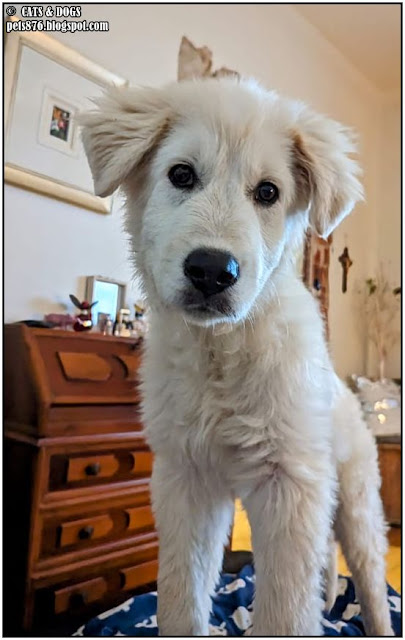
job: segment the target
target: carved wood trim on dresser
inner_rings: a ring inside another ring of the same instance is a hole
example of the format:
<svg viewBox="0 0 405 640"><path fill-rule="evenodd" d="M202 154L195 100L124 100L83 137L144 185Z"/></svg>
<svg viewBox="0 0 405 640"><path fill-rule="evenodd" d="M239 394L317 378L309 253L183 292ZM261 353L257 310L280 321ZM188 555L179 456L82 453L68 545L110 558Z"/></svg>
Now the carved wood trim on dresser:
<svg viewBox="0 0 405 640"><path fill-rule="evenodd" d="M5 326L5 378L4 575L4 634L10 635L60 629L66 635L91 616L129 597L129 593L149 589L156 581L158 544L150 503L149 482L152 466L152 456L143 438L136 378L140 357L140 345L132 340L92 334L86 335L58 330L33 329L19 323Z"/></svg>

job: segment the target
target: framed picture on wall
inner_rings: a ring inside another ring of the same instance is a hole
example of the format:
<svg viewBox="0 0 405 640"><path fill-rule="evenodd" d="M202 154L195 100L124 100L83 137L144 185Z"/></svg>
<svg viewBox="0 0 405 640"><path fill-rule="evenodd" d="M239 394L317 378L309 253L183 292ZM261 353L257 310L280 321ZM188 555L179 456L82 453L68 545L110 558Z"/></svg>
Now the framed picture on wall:
<svg viewBox="0 0 405 640"><path fill-rule="evenodd" d="M80 150L80 144L78 127L74 127L74 119L75 115L79 110L79 105L73 103L65 96L50 89L45 88L43 96L43 103L41 109L38 136L38 142L46 147L68 155L77 157Z"/></svg>
<svg viewBox="0 0 405 640"><path fill-rule="evenodd" d="M302 270L302 278L308 289L319 302L319 306L324 322L326 338L329 339L329 325L328 321L329 303L329 275L330 257L333 238L333 233L325 240L308 230L305 235Z"/></svg>
<svg viewBox="0 0 405 640"><path fill-rule="evenodd" d="M112 199L94 196L92 178L75 120L76 114L80 111L93 106L91 99L100 95L105 87L114 85L119 86L126 84L125 79L108 71L75 51L42 32L15 31L7 33L5 55L5 116L6 128L5 151L5 181L9 183L101 213L110 213ZM19 18L11 18L12 23Z"/></svg>

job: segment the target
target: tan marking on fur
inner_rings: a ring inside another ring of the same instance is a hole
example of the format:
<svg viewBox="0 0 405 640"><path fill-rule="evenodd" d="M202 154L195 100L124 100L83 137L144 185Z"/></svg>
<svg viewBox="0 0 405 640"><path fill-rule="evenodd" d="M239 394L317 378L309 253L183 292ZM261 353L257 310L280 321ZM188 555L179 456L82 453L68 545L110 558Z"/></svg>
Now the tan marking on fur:
<svg viewBox="0 0 405 640"><path fill-rule="evenodd" d="M313 169L313 160L307 151L301 135L297 132L292 132L294 161L293 170L296 181L296 193L300 203L304 202L308 205L312 193L315 187L312 175Z"/></svg>

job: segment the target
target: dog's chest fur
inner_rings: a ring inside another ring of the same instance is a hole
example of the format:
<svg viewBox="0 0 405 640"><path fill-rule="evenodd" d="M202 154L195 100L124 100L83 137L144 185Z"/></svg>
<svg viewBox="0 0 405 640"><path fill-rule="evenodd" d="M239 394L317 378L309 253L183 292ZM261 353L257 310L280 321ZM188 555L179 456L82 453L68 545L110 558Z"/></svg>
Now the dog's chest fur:
<svg viewBox="0 0 405 640"><path fill-rule="evenodd" d="M223 333L178 324L169 317L154 317L142 369L144 398L143 409L148 441L156 454L163 453L177 464L189 464L216 474L220 471L233 486L242 476L244 482L278 470L280 465L287 466L300 456L316 455L316 449L323 450L328 447L331 433L330 398L325 390L326 350L314 349L306 329L294 322L286 328L285 320L264 317L253 326L247 324Z"/></svg>

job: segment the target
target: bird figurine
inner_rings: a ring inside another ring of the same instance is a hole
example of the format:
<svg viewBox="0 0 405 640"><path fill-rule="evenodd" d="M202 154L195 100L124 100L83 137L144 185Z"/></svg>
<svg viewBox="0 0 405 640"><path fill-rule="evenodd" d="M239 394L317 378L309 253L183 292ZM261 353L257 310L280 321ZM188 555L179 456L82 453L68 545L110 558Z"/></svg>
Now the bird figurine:
<svg viewBox="0 0 405 640"><path fill-rule="evenodd" d="M88 301L84 301L80 302L77 297L70 293L70 298L73 303L81 312L75 316L76 320L73 326L73 329L78 332L89 331L93 326L91 310L93 306L97 305L97 301L90 304Z"/></svg>

